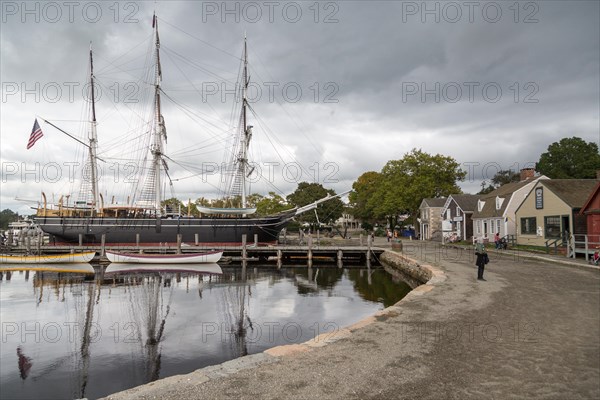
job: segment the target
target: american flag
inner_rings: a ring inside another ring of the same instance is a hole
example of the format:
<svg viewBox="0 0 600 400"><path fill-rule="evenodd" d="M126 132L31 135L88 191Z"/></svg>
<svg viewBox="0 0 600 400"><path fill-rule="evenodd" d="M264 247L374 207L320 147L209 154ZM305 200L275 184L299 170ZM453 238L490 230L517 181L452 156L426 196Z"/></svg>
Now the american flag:
<svg viewBox="0 0 600 400"><path fill-rule="evenodd" d="M29 140L27 145L27 149L29 149L35 145L35 144L43 135L42 131L38 123L37 119L35 119L35 120Z"/></svg>

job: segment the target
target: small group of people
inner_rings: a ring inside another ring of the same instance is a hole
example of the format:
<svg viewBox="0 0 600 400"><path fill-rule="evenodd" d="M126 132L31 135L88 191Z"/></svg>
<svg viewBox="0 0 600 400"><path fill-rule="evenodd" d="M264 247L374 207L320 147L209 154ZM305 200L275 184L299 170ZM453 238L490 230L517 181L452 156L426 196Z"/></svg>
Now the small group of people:
<svg viewBox="0 0 600 400"><path fill-rule="evenodd" d="M387 240L389 243L392 239L393 238L398 238L398 231L394 230L392 231L391 229L387 228L386 230L386 234Z"/></svg>

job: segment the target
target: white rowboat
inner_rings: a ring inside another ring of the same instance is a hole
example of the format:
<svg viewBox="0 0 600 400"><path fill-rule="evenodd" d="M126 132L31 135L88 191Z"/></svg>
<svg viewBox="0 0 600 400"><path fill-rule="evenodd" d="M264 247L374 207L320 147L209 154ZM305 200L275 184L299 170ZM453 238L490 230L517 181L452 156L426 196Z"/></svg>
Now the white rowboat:
<svg viewBox="0 0 600 400"><path fill-rule="evenodd" d="M177 254L149 254L125 253L110 251L106 251L106 256L111 263L131 263L154 264L190 264L211 263L215 263L219 261L223 254L224 253L215 251L213 252L193 253Z"/></svg>

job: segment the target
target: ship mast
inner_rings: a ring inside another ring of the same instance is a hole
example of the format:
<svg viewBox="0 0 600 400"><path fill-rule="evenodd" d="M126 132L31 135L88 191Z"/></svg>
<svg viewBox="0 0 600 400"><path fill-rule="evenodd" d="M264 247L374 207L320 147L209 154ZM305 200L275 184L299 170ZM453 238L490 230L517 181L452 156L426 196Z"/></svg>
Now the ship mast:
<svg viewBox="0 0 600 400"><path fill-rule="evenodd" d="M162 75L160 63L160 56L159 54L160 44L158 32L158 22L155 14L153 17L153 25L155 36L155 49L156 55L155 78L154 110L155 114L155 124L153 134L153 142L150 149L152 156L152 170L153 182L154 206L158 217L161 216L162 189L161 174L161 167L164 163L166 169L166 164L162 157L163 153L163 138L166 143L166 132L164 118L161 113L161 105L160 96Z"/></svg>
<svg viewBox="0 0 600 400"><path fill-rule="evenodd" d="M239 174L241 181L241 208L246 208L246 182L248 161L247 154L249 145L252 135L252 126L247 126L247 94L249 81L247 73L247 41L245 36L244 41L244 59L242 95L242 124L243 134L240 153L238 158Z"/></svg>
<svg viewBox="0 0 600 400"><path fill-rule="evenodd" d="M100 207L98 186L97 161L97 125L95 107L94 75L93 70L93 62L92 47L90 43L90 80L91 102L91 114L89 142L89 152L91 171L91 187L93 202L93 209L98 215L100 212Z"/></svg>

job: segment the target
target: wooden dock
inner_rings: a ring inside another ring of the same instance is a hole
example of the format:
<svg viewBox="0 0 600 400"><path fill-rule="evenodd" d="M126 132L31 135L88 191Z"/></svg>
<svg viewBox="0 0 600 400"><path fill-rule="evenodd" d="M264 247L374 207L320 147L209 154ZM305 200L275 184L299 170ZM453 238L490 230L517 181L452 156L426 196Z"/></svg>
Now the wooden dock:
<svg viewBox="0 0 600 400"><path fill-rule="evenodd" d="M377 262L380 254L386 249L372 246L370 236L365 246L354 242L348 242L341 244L332 244L322 245L314 241L308 236L305 244L292 244L260 245L256 243L246 244L244 239L241 245L211 244L185 244L180 241L176 243L164 243L160 245L121 244L115 245L102 243L98 245L87 244L51 245L30 245L12 246L5 248L3 252L32 254L78 253L86 251L97 251L95 262L108 262L105 256L105 250L132 253L176 254L195 253L209 251L222 251L225 258L236 261L241 260L266 262L275 260L279 264L283 263L306 262L310 263L315 262L360 263L365 264L367 260Z"/></svg>

